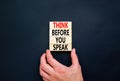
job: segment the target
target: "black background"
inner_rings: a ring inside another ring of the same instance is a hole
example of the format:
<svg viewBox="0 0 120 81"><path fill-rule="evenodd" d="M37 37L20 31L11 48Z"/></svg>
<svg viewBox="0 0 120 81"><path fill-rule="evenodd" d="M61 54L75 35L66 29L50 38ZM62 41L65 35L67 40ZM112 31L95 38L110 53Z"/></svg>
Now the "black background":
<svg viewBox="0 0 120 81"><path fill-rule="evenodd" d="M49 28L49 21L72 21L73 25L73 47L75 47L77 51L82 68L85 81L120 81L119 76L120 78L120 4L119 0L64 0L4 0L0 2L0 57L0 81L42 81L41 77L39 75L39 58L45 51L49 46L48 44ZM70 61L69 54L57 54L55 58L65 65L70 65Z"/></svg>

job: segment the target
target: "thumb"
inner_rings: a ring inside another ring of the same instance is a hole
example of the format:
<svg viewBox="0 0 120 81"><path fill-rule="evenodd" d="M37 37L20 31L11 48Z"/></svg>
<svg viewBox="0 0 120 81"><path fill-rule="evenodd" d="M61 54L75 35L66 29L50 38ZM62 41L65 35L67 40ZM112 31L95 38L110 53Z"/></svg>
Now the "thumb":
<svg viewBox="0 0 120 81"><path fill-rule="evenodd" d="M71 52L72 65L79 65L78 57L77 56L75 48L73 48Z"/></svg>

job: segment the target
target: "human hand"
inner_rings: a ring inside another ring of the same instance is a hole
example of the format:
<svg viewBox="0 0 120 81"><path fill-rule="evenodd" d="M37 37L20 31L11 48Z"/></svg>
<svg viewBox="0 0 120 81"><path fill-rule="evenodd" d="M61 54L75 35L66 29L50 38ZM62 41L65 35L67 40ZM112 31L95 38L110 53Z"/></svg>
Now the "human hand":
<svg viewBox="0 0 120 81"><path fill-rule="evenodd" d="M78 58L76 54L76 50L74 48L71 53L72 65L69 67L66 66L60 63L56 60L54 59L49 50L46 50L46 54L45 52L42 56L41 55L40 62L41 60L39 69L40 70L40 74L42 77L44 81L83 81L83 78L80 64L79 63Z"/></svg>

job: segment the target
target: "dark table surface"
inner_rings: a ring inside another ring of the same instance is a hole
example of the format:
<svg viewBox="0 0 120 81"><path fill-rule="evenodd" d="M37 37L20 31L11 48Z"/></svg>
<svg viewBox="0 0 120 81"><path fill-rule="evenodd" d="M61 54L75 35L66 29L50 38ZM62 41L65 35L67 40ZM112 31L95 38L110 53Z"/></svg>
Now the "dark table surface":
<svg viewBox="0 0 120 81"><path fill-rule="evenodd" d="M39 59L43 52L49 47L48 42L49 42L48 38L49 34L49 21L72 21L73 25L73 47L76 48L80 63L81 63L83 74L85 81L120 81L120 25L120 4L119 0L72 0L35 0L3 0L5 1L0 1L0 9L1 7L0 16L0 81L42 81L41 77L39 75ZM57 59L57 60L65 65L69 66L71 63L69 55L69 52L65 53L63 51L63 54L56 53L52 55Z"/></svg>

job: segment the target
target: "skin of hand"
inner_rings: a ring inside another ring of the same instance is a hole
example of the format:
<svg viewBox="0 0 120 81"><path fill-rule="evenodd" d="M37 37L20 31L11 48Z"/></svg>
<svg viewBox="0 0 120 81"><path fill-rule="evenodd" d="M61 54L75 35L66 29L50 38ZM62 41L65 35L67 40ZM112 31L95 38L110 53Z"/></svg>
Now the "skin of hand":
<svg viewBox="0 0 120 81"><path fill-rule="evenodd" d="M72 62L71 66L68 67L60 63L56 60L55 60L51 54L52 53L48 50L45 51L47 52L43 54L40 59L40 66L39 68L40 74L42 77L44 81L83 81L83 78L80 64L79 63L78 58L76 52L76 51L74 48L71 52L71 56Z"/></svg>

